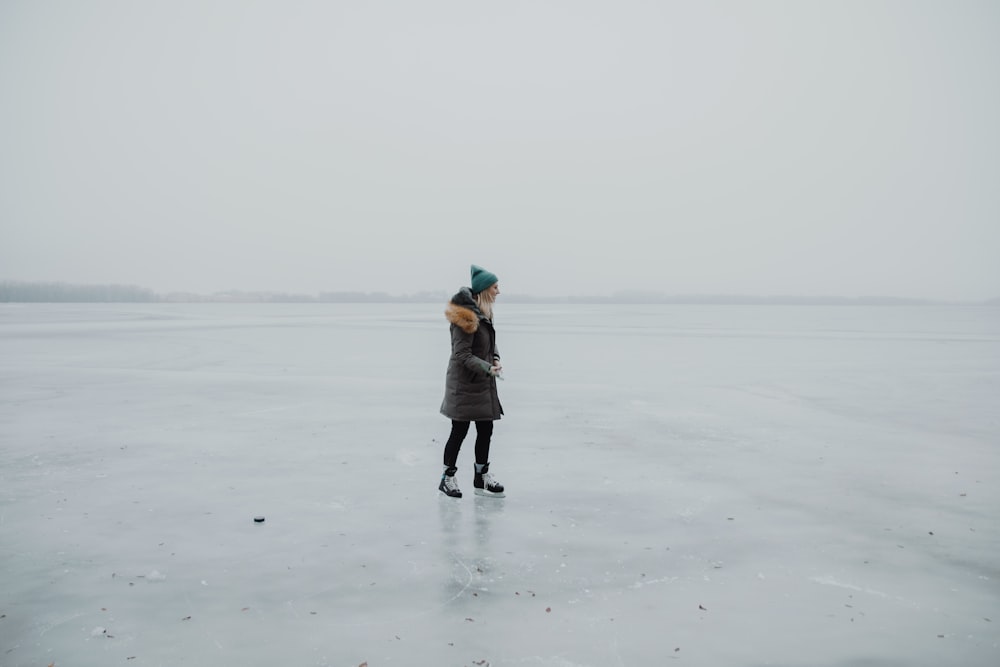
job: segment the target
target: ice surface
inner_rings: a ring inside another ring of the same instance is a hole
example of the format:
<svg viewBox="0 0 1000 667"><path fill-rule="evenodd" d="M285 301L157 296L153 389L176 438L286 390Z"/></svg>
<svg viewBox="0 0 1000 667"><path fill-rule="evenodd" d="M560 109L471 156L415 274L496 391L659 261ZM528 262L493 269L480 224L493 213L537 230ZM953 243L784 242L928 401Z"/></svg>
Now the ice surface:
<svg viewBox="0 0 1000 667"><path fill-rule="evenodd" d="M533 665L559 667L672 664L878 667L1000 664L1000 309L969 307L553 306L500 304L497 327L507 381L499 388L507 415L496 428L491 469L509 490L504 501L473 496L471 435L459 461L463 500L444 498L436 489L448 423L438 412L449 343L440 305L2 305L0 309L0 665Z"/></svg>

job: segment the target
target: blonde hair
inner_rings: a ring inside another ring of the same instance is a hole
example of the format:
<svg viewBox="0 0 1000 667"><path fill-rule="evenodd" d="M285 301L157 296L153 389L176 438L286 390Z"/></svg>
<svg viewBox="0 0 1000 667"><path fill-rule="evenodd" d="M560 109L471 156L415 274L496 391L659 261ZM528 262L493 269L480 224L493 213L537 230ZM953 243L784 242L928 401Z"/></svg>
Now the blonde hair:
<svg viewBox="0 0 1000 667"><path fill-rule="evenodd" d="M480 311L488 320L493 321L493 304L495 300L488 292L488 290L484 290L475 295L475 301L477 306Z"/></svg>

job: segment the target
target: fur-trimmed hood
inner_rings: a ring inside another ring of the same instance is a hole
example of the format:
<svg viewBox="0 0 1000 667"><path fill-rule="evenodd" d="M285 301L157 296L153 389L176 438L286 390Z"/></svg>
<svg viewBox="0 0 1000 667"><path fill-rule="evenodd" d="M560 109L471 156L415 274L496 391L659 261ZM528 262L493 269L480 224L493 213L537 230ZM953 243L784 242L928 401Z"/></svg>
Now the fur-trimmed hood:
<svg viewBox="0 0 1000 667"><path fill-rule="evenodd" d="M445 314L447 320L469 334L475 333L479 327L479 321L483 317L472 294L471 289L463 286L458 293L454 295L446 307Z"/></svg>

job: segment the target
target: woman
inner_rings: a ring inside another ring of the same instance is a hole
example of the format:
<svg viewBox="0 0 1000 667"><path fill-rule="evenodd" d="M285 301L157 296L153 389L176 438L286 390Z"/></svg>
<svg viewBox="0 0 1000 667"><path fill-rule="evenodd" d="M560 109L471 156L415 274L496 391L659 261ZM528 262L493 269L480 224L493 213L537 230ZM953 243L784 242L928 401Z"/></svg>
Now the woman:
<svg viewBox="0 0 1000 667"><path fill-rule="evenodd" d="M476 265L471 266L471 287L463 287L451 300L444 314L451 324L451 352L446 377L446 390L440 413L452 420L452 428L444 449L444 471L438 489L450 497L461 498L462 494L455 479L459 451L473 421L476 425L474 489L477 495L504 498L504 487L489 473L489 452L494 420L500 419L503 412L497 393L497 379L503 369L495 342L495 332L493 324L493 303L500 292L496 275Z"/></svg>

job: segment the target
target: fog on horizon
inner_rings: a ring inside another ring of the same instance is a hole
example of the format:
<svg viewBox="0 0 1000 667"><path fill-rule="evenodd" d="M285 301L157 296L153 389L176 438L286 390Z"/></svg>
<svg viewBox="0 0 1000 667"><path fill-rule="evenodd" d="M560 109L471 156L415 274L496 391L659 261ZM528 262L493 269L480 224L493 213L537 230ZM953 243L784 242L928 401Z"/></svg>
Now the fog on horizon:
<svg viewBox="0 0 1000 667"><path fill-rule="evenodd" d="M673 294L841 295L976 300L1000 296L1000 128L1000 5L989 2L567 2L484 4L453 1L364 3L158 2L6 2L0 5L0 280L134 284L160 292L242 289L294 292L377 291L399 294L445 290L467 283L470 262L490 268L510 294L589 295L636 289Z"/></svg>

